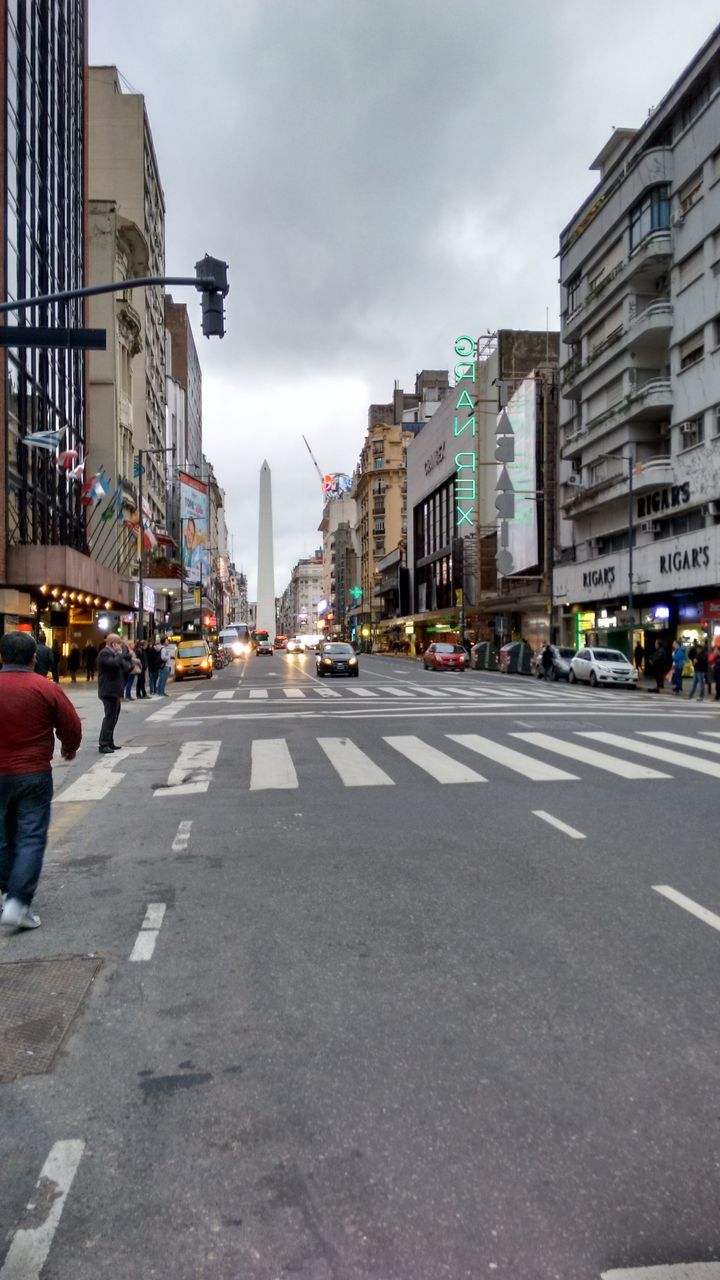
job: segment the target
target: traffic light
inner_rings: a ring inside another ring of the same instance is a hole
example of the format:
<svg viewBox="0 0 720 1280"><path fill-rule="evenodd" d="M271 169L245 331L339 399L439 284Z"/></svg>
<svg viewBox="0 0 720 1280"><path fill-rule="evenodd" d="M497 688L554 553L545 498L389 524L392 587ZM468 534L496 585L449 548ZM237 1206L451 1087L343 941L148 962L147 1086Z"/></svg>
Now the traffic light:
<svg viewBox="0 0 720 1280"><path fill-rule="evenodd" d="M223 300L229 291L228 276L228 264L206 254L204 258L196 263L197 288L202 292L202 331L205 337L217 336L222 338L225 332Z"/></svg>

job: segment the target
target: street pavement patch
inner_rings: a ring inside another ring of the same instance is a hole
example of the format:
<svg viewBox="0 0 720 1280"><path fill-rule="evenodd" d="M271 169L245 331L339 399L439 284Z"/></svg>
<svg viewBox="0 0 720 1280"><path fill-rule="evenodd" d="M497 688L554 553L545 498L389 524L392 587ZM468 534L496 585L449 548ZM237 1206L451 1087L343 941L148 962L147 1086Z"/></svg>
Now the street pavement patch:
<svg viewBox="0 0 720 1280"><path fill-rule="evenodd" d="M9 1082L23 1075L44 1073L50 1069L60 1046L102 962L98 957L73 957L65 959L23 961L0 964L0 1024L4 1028L0 1043L0 1083Z"/></svg>

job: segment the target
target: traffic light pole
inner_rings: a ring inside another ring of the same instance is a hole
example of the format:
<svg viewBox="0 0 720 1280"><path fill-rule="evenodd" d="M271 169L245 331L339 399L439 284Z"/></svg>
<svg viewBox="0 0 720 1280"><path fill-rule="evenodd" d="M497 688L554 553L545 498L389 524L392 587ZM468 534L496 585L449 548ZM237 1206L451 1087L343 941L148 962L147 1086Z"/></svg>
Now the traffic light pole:
<svg viewBox="0 0 720 1280"><path fill-rule="evenodd" d="M171 277L159 276L137 278L34 297L0 303L0 314L22 310L52 303L122 291L129 288L157 286L189 286L209 291L218 289L213 277Z"/></svg>

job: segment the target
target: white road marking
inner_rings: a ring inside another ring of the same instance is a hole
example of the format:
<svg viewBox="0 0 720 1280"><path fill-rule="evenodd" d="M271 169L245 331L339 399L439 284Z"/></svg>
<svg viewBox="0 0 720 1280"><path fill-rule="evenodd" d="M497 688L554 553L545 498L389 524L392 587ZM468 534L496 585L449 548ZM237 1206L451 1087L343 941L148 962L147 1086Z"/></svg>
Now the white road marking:
<svg viewBox="0 0 720 1280"><path fill-rule="evenodd" d="M653 885L653 889L713 928L720 931L720 916L706 909L670 886L664 885Z"/></svg>
<svg viewBox="0 0 720 1280"><path fill-rule="evenodd" d="M287 789L294 789L298 787L298 778L285 739L261 739L252 741L251 752L251 771L250 790Z"/></svg>
<svg viewBox="0 0 720 1280"><path fill-rule="evenodd" d="M693 758L682 752L669 749L650 742L637 742L619 735L597 731L589 732L585 731L577 735L643 755L650 755L653 760L672 764L716 778L720 778L720 764L698 758Z"/></svg>
<svg viewBox="0 0 720 1280"><path fill-rule="evenodd" d="M533 781L561 781L578 780L576 776L566 772L544 762L536 760L502 744L475 734L462 735L448 734L450 739L516 772Z"/></svg>
<svg viewBox="0 0 720 1280"><path fill-rule="evenodd" d="M163 903L149 903L142 924L129 958L129 962L145 962L150 960L153 955L159 931L163 921L167 905Z"/></svg>
<svg viewBox="0 0 720 1280"><path fill-rule="evenodd" d="M249 698L255 700L268 699L269 694L267 689L249 689Z"/></svg>
<svg viewBox="0 0 720 1280"><path fill-rule="evenodd" d="M286 688L282 690L286 698L305 698L305 694L302 690L293 688Z"/></svg>
<svg viewBox="0 0 720 1280"><path fill-rule="evenodd" d="M26 1221L33 1222L33 1226L17 1227L0 1273L0 1280L38 1280L47 1258L72 1184L85 1148L85 1141L78 1139L57 1141L52 1147L42 1169L32 1197L26 1208Z"/></svg>
<svg viewBox="0 0 720 1280"><path fill-rule="evenodd" d="M511 736L522 740L530 744L556 753L577 762L583 762L626 779L667 779L670 775L630 761L614 758L604 753L575 743L561 741L543 733L521 733L513 732Z"/></svg>
<svg viewBox="0 0 720 1280"><path fill-rule="evenodd" d="M230 700L234 697L235 690L223 690L213 695L213 701Z"/></svg>
<svg viewBox="0 0 720 1280"><path fill-rule="evenodd" d="M378 698L378 693L366 687L353 685L349 687L348 692L357 697L364 698Z"/></svg>
<svg viewBox="0 0 720 1280"><path fill-rule="evenodd" d="M172 845L173 852L183 852L188 846L192 825L192 820L184 820L179 823L178 829Z"/></svg>
<svg viewBox="0 0 720 1280"><path fill-rule="evenodd" d="M345 738L317 738L318 743L346 787L394 785L394 781L351 741Z"/></svg>
<svg viewBox="0 0 720 1280"><path fill-rule="evenodd" d="M318 696L326 698L341 698L342 694L336 690L323 687L316 690Z"/></svg>
<svg viewBox="0 0 720 1280"><path fill-rule="evenodd" d="M186 692L178 696L177 700L181 702L189 702L202 696L203 690L197 690L190 692Z"/></svg>
<svg viewBox="0 0 720 1280"><path fill-rule="evenodd" d="M155 790L155 796L201 794L207 792L211 778L211 772L217 761L221 745L220 741L204 741L200 742L189 742L182 744L178 758L171 770L166 787L160 787Z"/></svg>
<svg viewBox="0 0 720 1280"><path fill-rule="evenodd" d="M639 731L641 737L648 737L672 744L689 747L716 754L720 754L720 744L700 741L697 737L663 731L647 731Z"/></svg>
<svg viewBox="0 0 720 1280"><path fill-rule="evenodd" d="M644 1267L638 1267L615 1269L601 1273L601 1280L720 1280L720 1262L702 1262L698 1263L673 1264Z"/></svg>
<svg viewBox="0 0 720 1280"><path fill-rule="evenodd" d="M106 755L55 798L55 803L92 801L101 800L116 786L123 780L126 775L115 771L115 766L129 756L142 754L147 747L129 747L118 753Z"/></svg>
<svg viewBox="0 0 720 1280"><path fill-rule="evenodd" d="M451 692L447 690L441 690L429 687L425 685L408 685L407 687L413 691L421 694L427 697L445 699L452 696Z"/></svg>
<svg viewBox="0 0 720 1280"><path fill-rule="evenodd" d="M390 746L442 784L474 783L487 781L483 776L415 736L394 736L383 738Z"/></svg>
<svg viewBox="0 0 720 1280"><path fill-rule="evenodd" d="M585 834L567 824L545 811L539 810L533 810L533 814L548 823L573 839L586 839Z"/></svg>
<svg viewBox="0 0 720 1280"><path fill-rule="evenodd" d="M417 698L417 693L407 689L401 689L394 687L387 687L381 686L379 688L379 692L398 698Z"/></svg>
<svg viewBox="0 0 720 1280"><path fill-rule="evenodd" d="M163 721L168 720L179 714L183 709L182 700L177 699L162 706L158 711L154 712L146 718L146 723L153 721Z"/></svg>

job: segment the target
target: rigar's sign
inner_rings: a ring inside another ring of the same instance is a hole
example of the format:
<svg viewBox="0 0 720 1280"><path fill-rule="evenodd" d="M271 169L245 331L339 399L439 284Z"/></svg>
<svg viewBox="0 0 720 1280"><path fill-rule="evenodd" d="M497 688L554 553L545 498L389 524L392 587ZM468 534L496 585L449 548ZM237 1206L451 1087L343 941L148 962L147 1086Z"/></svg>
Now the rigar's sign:
<svg viewBox="0 0 720 1280"><path fill-rule="evenodd" d="M475 401L465 383L475 384L477 369L477 345L471 337L464 335L457 338L454 345L454 350L457 357L454 367L456 401L454 423L454 437L468 435L468 439L462 443L467 445L476 435ZM477 455L474 447L458 450L455 456L456 473L455 482L455 523L458 530L465 524L474 529L477 524Z"/></svg>

